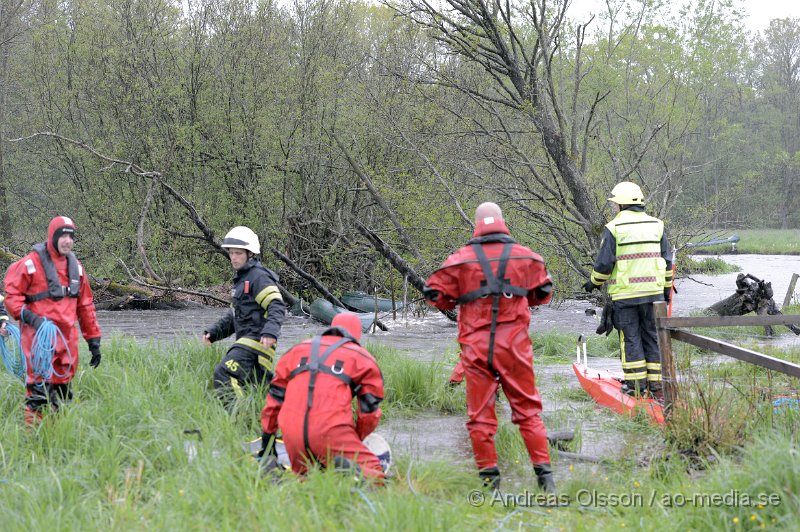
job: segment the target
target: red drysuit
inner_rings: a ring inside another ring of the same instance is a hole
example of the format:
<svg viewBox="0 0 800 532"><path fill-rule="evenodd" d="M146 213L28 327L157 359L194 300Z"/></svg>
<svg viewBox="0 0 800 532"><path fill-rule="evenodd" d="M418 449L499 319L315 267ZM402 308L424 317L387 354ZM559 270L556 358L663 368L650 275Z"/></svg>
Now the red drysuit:
<svg viewBox="0 0 800 532"><path fill-rule="evenodd" d="M491 223L478 223L472 240L449 257L427 281L428 286L439 293L431 303L444 311L459 305L458 340L461 345L461 358L467 381L468 428L477 465L482 470L498 466L494 441L497 425L495 406L497 386L501 384L512 410L512 421L518 425L532 463L536 465L550 463L545 427L540 417L542 405L535 383L532 361L532 347L528 331L531 313L528 307L547 303L551 298L551 280L541 257L524 246L515 243L502 219L489 219ZM498 272L498 266L504 263L504 271Z"/></svg>
<svg viewBox="0 0 800 532"><path fill-rule="evenodd" d="M353 313L342 313L335 317L330 328L318 335L295 346L282 356L276 366L261 418L264 434L275 434L280 427L294 473L303 474L307 469L309 460L316 460L325 466L333 456L342 456L359 466L366 478L383 478L383 472L378 459L361 441L377 427L381 414L379 404L384 396L382 375L373 356L358 344L361 334L361 321ZM352 399L358 398L357 421L353 422Z"/></svg>
<svg viewBox="0 0 800 532"><path fill-rule="evenodd" d="M58 216L49 223L47 242L33 247L32 251L10 266L5 277L6 305L9 314L16 320L20 320L22 312L29 312L54 322L63 335L66 345L58 335L52 363L54 372L45 384L48 389L53 386L68 385L74 377L78 364L78 341L80 333L87 341L96 340L98 344L101 333L97 320L92 291L87 278L80 263L71 252L66 256L60 254L56 249L58 237L64 231L74 232L74 223L67 217ZM28 371L26 383L29 409L38 410L43 406L43 400L31 402L33 386L42 387L42 378L33 374L31 360L31 344L36 331L30 324L21 322L21 344L26 357ZM47 270L51 271L56 277L48 285ZM76 328L76 321L80 322L81 332ZM71 395L70 391L64 391L61 395ZM56 294L60 288L62 294Z"/></svg>

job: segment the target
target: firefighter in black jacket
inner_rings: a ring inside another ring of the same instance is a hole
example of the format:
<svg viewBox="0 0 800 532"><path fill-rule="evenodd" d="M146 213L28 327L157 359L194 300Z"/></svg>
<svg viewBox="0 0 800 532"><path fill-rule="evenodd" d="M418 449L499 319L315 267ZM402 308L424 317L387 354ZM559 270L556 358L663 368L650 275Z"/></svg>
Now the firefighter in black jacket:
<svg viewBox="0 0 800 532"><path fill-rule="evenodd" d="M219 320L204 331L203 340L208 345L235 333L236 339L214 371L214 387L224 397L231 389L240 399L243 395L242 385L247 382L269 382L272 377L275 359L275 348L286 313L285 305L277 286L278 278L277 274L263 266L257 257L260 252L259 237L249 228L237 225L226 234L222 246L228 250L231 264L235 272L233 283L231 309Z"/></svg>

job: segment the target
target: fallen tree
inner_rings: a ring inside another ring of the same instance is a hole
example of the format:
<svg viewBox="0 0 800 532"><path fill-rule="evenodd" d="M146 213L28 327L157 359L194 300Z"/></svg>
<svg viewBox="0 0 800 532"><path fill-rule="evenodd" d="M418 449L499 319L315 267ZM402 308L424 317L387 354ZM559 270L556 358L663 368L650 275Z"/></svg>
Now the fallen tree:
<svg viewBox="0 0 800 532"><path fill-rule="evenodd" d="M755 312L759 315L777 315L782 314L778 308L773 298L774 294L771 283L760 279L750 274L739 273L737 277L736 284L736 292L730 296L708 307L709 312L722 316L737 316ZM765 326L765 334L771 337L774 333L772 326ZM789 328L796 334L800 334L800 327L790 324Z"/></svg>
<svg viewBox="0 0 800 532"><path fill-rule="evenodd" d="M425 285L423 278L399 255L378 235L358 221L355 224L359 231L373 246L378 252L386 258L393 267L408 279L409 283L421 293ZM452 321L457 321L457 315L456 311L440 311Z"/></svg>

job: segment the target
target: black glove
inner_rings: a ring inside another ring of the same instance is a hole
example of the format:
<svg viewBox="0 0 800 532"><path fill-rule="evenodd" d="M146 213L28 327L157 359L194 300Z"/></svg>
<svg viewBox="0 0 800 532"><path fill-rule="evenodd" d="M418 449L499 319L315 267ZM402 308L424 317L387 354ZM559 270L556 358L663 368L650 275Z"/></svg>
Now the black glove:
<svg viewBox="0 0 800 532"><path fill-rule="evenodd" d="M598 328L596 330L596 334L604 334L608 337L614 329L613 320L613 302L607 302L603 308Z"/></svg>
<svg viewBox="0 0 800 532"><path fill-rule="evenodd" d="M100 337L87 340L87 343L92 356L91 355L90 366L94 368L98 367L101 361L102 356L100 350Z"/></svg>
<svg viewBox="0 0 800 532"><path fill-rule="evenodd" d="M590 280L589 280L585 283L584 283L582 287L585 292L590 293L595 289L599 289L600 287L596 285Z"/></svg>
<svg viewBox="0 0 800 532"><path fill-rule="evenodd" d="M22 322L32 326L37 332L44 322L44 318L26 309L22 311L21 316Z"/></svg>
<svg viewBox="0 0 800 532"><path fill-rule="evenodd" d="M664 296L664 300L668 303L669 303L671 299L671 295L672 289L670 288L664 288L664 292L663 290Z"/></svg>
<svg viewBox="0 0 800 532"><path fill-rule="evenodd" d="M545 299L552 291L552 283L548 283L543 285L536 288L535 291L535 296L539 299Z"/></svg>
<svg viewBox="0 0 800 532"><path fill-rule="evenodd" d="M276 433L270 433L262 432L262 446L257 454L258 458L262 458L266 455L267 456L272 456L277 457L277 452L275 444L276 437Z"/></svg>
<svg viewBox="0 0 800 532"><path fill-rule="evenodd" d="M439 295L439 291L432 288L426 285L422 289L423 296L426 300L434 302L438 299Z"/></svg>

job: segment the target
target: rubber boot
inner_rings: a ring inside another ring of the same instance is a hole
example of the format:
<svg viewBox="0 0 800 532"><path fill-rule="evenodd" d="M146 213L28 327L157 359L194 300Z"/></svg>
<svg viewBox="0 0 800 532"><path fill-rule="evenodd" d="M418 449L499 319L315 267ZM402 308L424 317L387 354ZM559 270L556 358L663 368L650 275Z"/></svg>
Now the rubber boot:
<svg viewBox="0 0 800 532"><path fill-rule="evenodd" d="M534 464L534 470L537 477L537 482L540 489L546 493L556 493L556 486L553 478L551 466L550 464Z"/></svg>
<svg viewBox="0 0 800 532"><path fill-rule="evenodd" d="M259 460L259 468L261 476L270 482L276 484L280 482L282 473L286 470L278 463L277 457L270 455L266 455Z"/></svg>
<svg viewBox="0 0 800 532"><path fill-rule="evenodd" d="M483 487L486 489L495 490L499 490L500 484L501 479L499 469L495 467L479 470L479 476L483 483Z"/></svg>
<svg viewBox="0 0 800 532"><path fill-rule="evenodd" d="M649 383L649 391L652 397L658 401L662 406L664 402L664 395L663 386L661 382L653 381Z"/></svg>
<svg viewBox="0 0 800 532"><path fill-rule="evenodd" d="M38 424L42 421L43 417L42 412L38 410L34 410L28 407L24 407L24 419L25 425L30 427L34 426Z"/></svg>
<svg viewBox="0 0 800 532"><path fill-rule="evenodd" d="M621 387L621 391L626 394L633 397L640 397L644 395L646 391L646 384L640 387L639 381L626 380Z"/></svg>

